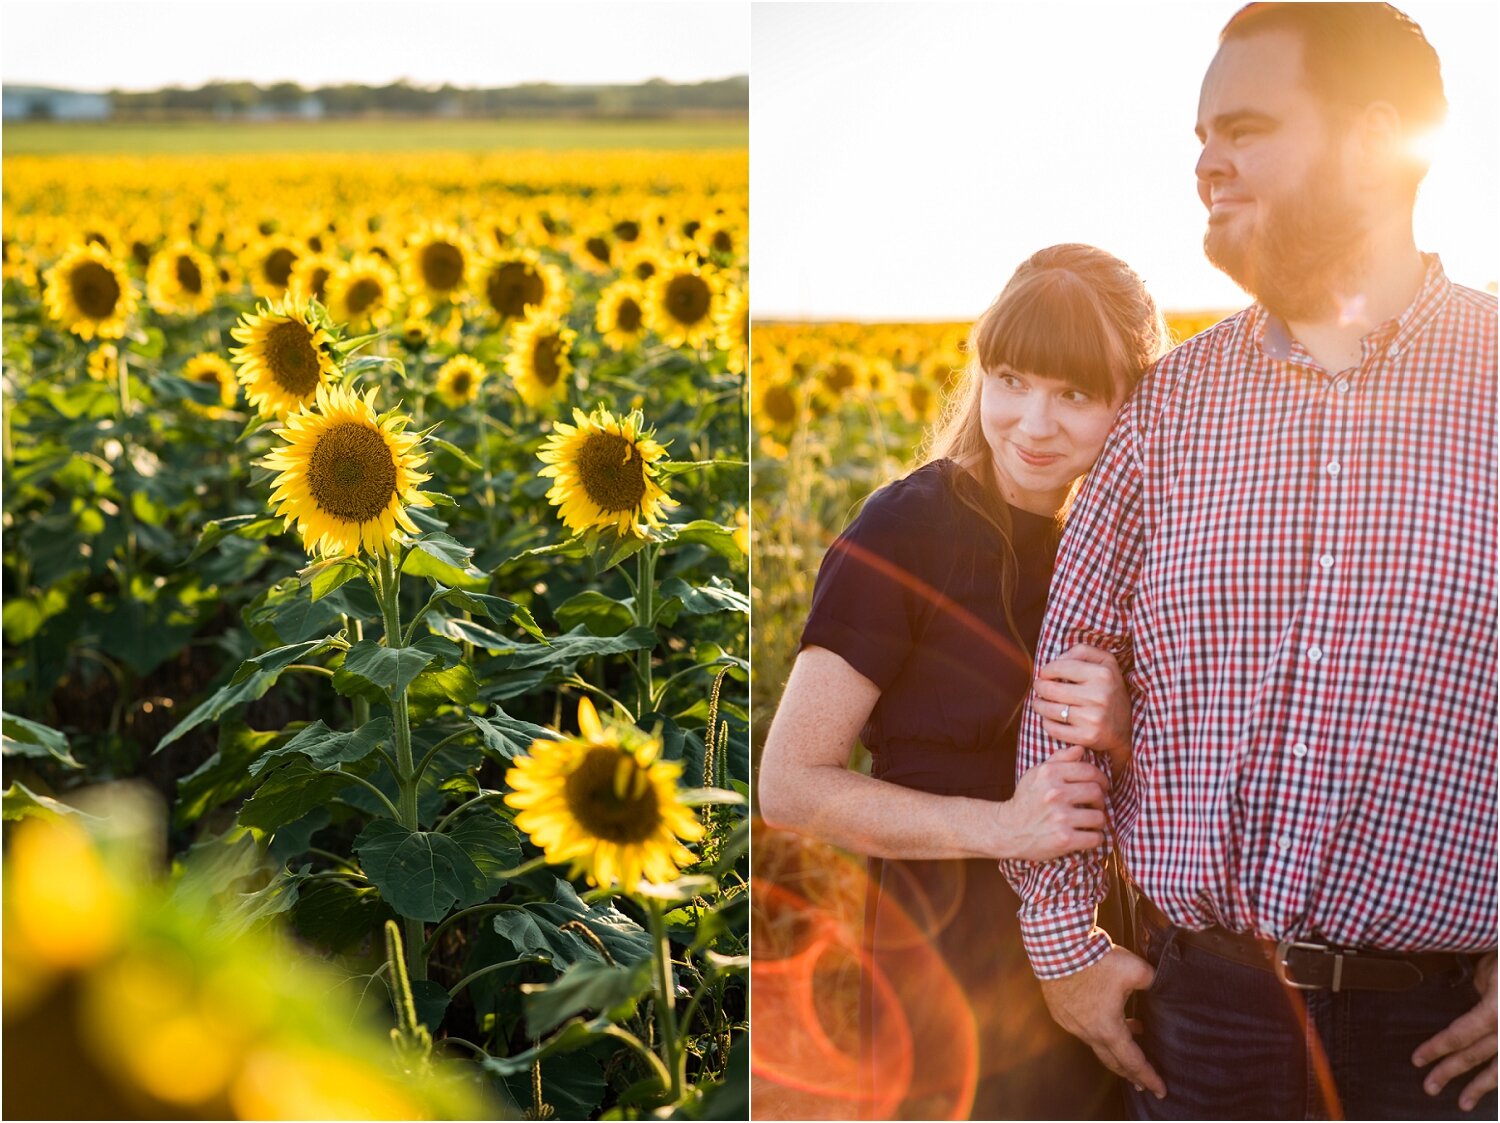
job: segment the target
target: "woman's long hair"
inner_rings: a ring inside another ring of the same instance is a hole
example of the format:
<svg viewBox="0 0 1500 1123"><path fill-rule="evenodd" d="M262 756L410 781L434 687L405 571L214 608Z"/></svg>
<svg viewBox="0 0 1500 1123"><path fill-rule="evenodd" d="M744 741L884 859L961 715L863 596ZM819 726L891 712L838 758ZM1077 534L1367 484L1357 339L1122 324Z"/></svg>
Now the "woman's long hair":
<svg viewBox="0 0 1500 1123"><path fill-rule="evenodd" d="M1002 541L1000 587L1007 626L1019 649L1025 651L1011 613L1017 570L1010 513L981 423L981 395L985 374L1003 365L1020 372L1066 382L1091 395L1119 404L1129 395L1146 369L1167 350L1169 337L1163 317L1138 275L1117 257L1089 245L1071 243L1043 248L1025 261L971 329L965 349L969 359L945 402L943 413L922 444L919 464L949 458L971 473L980 487L958 489L958 499L999 532ZM1070 492L1058 525L1072 499Z"/></svg>

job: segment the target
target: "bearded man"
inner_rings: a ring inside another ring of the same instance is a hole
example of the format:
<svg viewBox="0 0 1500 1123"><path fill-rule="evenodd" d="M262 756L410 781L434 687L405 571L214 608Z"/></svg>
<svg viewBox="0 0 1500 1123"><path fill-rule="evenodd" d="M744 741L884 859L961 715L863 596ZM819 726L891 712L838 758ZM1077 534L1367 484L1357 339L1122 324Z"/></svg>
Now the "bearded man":
<svg viewBox="0 0 1500 1123"><path fill-rule="evenodd" d="M1007 869L1022 898L1022 936L1054 1017L1137 1087L1130 1104L1139 1118L1455 1118L1496 1116L1496 299L1449 282L1438 259L1415 246L1411 215L1424 167L1413 143L1446 113L1438 59L1418 27L1388 4L1249 4L1225 28L1199 97L1197 187L1208 212L1207 256L1255 297L1256 303L1160 360L1124 410L1068 521L1036 660L1039 667L1079 642L1112 649L1133 693L1133 759L1111 782L1111 831L1135 894L1142 957L1112 943L1092 921L1105 886L1103 849ZM1021 735L1018 770L1040 764L1091 685L1038 683ZM1127 1022L1123 1007L1135 991L1141 1017Z"/></svg>

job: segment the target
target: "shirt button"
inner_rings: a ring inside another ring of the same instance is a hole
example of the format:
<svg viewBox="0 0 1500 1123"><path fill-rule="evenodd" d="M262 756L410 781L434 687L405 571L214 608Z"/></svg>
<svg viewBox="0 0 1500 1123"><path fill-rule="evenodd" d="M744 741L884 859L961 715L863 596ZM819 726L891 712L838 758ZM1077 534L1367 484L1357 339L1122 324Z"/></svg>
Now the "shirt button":
<svg viewBox="0 0 1500 1123"><path fill-rule="evenodd" d="M1328 569L1332 567L1334 563L1334 556L1330 553L1324 553L1319 559L1319 565L1324 569Z"/></svg>
<svg viewBox="0 0 1500 1123"><path fill-rule="evenodd" d="M1342 469L1339 461L1333 460L1326 465L1326 471L1331 476L1336 477L1340 474Z"/></svg>
<svg viewBox="0 0 1500 1123"><path fill-rule="evenodd" d="M1338 393L1343 394L1347 394L1351 388L1349 381L1345 378L1340 378L1335 382L1335 387Z"/></svg>
<svg viewBox="0 0 1500 1123"><path fill-rule="evenodd" d="M1305 757L1309 750L1307 744L1303 742L1298 742L1293 745L1292 750L1293 755L1298 758Z"/></svg>
<svg viewBox="0 0 1500 1123"><path fill-rule="evenodd" d="M1292 838L1288 835L1284 835L1277 840L1277 845L1280 850L1285 851L1289 850L1292 846Z"/></svg>
<svg viewBox="0 0 1500 1123"><path fill-rule="evenodd" d="M1309 660L1316 663L1320 661L1323 657L1323 651L1320 646L1314 645L1307 648L1306 655Z"/></svg>

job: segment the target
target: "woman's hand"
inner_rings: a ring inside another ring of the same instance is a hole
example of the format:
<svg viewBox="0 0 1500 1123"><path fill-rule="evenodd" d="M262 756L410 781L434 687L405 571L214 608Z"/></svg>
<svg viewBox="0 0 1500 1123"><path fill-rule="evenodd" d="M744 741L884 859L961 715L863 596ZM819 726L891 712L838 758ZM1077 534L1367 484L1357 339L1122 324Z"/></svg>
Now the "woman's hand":
<svg viewBox="0 0 1500 1123"><path fill-rule="evenodd" d="M1047 761L1029 770L1018 779L1013 798L1003 805L1002 822L1008 836L999 856L1044 862L1070 852L1095 848L1102 843L1105 820L1104 808L1107 780L1098 769L1084 761L1084 750L1078 746L1069 746L1056 751Z"/></svg>
<svg viewBox="0 0 1500 1123"><path fill-rule="evenodd" d="M1113 772L1118 776L1130 759L1131 708L1123 677L1112 654L1089 645L1076 645L1039 670L1035 683L1033 707L1042 718L1045 732L1055 740L1108 754Z"/></svg>

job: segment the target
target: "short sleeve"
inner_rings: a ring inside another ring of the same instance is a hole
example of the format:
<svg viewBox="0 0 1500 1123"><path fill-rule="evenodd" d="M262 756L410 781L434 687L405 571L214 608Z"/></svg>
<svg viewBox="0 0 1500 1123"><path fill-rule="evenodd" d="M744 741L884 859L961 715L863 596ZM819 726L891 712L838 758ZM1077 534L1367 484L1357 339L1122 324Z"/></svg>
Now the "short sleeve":
<svg viewBox="0 0 1500 1123"><path fill-rule="evenodd" d="M892 684L916 644L926 612L939 593L933 588L930 562L922 556L921 546L935 547L930 519L922 517L920 497L907 481L898 481L869 498L860 514L834 542L823 559L815 587L811 610L801 637L801 646L819 646L836 653L883 691Z"/></svg>

